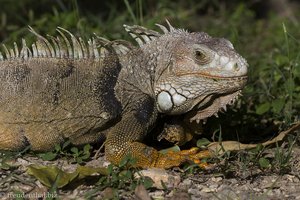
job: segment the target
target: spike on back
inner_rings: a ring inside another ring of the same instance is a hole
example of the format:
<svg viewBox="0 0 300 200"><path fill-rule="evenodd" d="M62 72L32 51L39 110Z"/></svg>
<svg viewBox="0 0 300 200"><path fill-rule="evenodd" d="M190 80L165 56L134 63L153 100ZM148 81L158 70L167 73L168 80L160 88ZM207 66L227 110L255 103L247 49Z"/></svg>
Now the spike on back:
<svg viewBox="0 0 300 200"><path fill-rule="evenodd" d="M131 26L125 25L123 25L125 29L130 35L133 39L135 39L137 43L141 46L147 43L148 43L154 39L161 36L161 34L155 31L147 29L144 27L136 25Z"/></svg>
<svg viewBox="0 0 300 200"><path fill-rule="evenodd" d="M137 42L140 47L152 41L161 36L162 36L162 34L153 30L148 29L144 27L136 25L131 26L127 25L123 25L125 29L133 39ZM183 32L183 30L177 29L176 29L172 26L168 20L166 20L167 26L167 27L160 24L154 24L159 27L163 33L164 34L172 33L176 33Z"/></svg>
<svg viewBox="0 0 300 200"><path fill-rule="evenodd" d="M0 52L0 61L16 59L22 59L27 60L31 58L45 57L48 58L59 58L82 59L94 59L98 60L103 57L107 51L114 51L118 55L123 55L128 53L134 46L130 42L122 40L117 40L111 41L96 35L88 40L87 42L80 37L76 37L69 31L61 27L57 27L58 36L55 37L50 35L43 36L37 33L33 28L29 26L29 31L35 35L38 39L31 45L31 49L27 46L26 42L23 38L20 50L15 42L13 48L9 49L3 44L3 53ZM168 27L159 24L155 24L162 30L163 34L146 28L141 26L135 25L132 26L124 25L125 30L134 38L140 47L160 37L164 34L176 32L179 29L176 29L166 20Z"/></svg>
<svg viewBox="0 0 300 200"><path fill-rule="evenodd" d="M110 48L116 51L117 54L124 54L128 52L132 47L132 45L125 41L112 41L106 40L104 44L100 37L96 36L91 38L86 42L80 37L75 37L72 33L65 29L60 27L56 29L59 35L55 37L50 35L48 35L45 37L37 33L33 28L29 26L29 31L35 35L37 39L31 46L31 48L28 47L26 42L23 38L20 50L15 42L13 48L9 49L3 43L3 52L0 52L0 61L16 59L22 59L27 60L31 58L45 57L50 58L59 58L82 59L92 59L99 60L102 56L101 54Z"/></svg>
<svg viewBox="0 0 300 200"><path fill-rule="evenodd" d="M166 22L168 25L170 32L174 32L175 30L175 29L166 18Z"/></svg>

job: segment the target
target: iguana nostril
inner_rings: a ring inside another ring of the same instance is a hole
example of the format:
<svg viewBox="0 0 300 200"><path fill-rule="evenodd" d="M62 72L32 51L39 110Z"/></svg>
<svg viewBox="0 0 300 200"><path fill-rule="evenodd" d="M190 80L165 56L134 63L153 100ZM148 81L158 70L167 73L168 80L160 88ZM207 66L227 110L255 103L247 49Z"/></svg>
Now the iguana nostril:
<svg viewBox="0 0 300 200"><path fill-rule="evenodd" d="M235 65L238 64L236 62L232 61L228 62L225 66L225 69L229 71L234 71L232 70L236 71Z"/></svg>
<svg viewBox="0 0 300 200"><path fill-rule="evenodd" d="M233 67L234 70L237 71L239 70L239 66L236 62Z"/></svg>
<svg viewBox="0 0 300 200"><path fill-rule="evenodd" d="M231 61L229 62L224 66L225 70L233 72L237 75L243 75L247 74L247 66L242 63L239 63L235 61Z"/></svg>
<svg viewBox="0 0 300 200"><path fill-rule="evenodd" d="M248 70L248 66L247 63L242 63L238 64L238 65L236 69L236 71L237 71L239 75L244 76L242 75L247 75Z"/></svg>

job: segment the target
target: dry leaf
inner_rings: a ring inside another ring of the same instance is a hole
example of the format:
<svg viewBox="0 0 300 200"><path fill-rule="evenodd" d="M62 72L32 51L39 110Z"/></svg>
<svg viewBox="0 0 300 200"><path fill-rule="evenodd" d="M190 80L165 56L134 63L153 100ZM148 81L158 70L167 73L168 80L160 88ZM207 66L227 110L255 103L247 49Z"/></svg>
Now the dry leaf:
<svg viewBox="0 0 300 200"><path fill-rule="evenodd" d="M255 148L258 144L244 144L237 141L224 141L222 142L213 142L207 146L208 150L209 150L215 154L219 155L222 154L227 151L237 151L242 150ZM287 134L291 133L296 130L300 128L300 122L295 123L292 127L285 131L280 132L276 137L263 143L260 144L264 146L265 146L276 143L277 142L283 140L283 139Z"/></svg>
<svg viewBox="0 0 300 200"><path fill-rule="evenodd" d="M83 166L78 166L76 170L73 172L66 172L60 169L56 166L44 166L32 164L33 165L28 166L27 173L33 176L46 186L49 187L53 186L55 183L58 188L61 188L72 183L72 182L81 180L87 177L92 176L106 175L109 173L108 172L106 168L95 168Z"/></svg>

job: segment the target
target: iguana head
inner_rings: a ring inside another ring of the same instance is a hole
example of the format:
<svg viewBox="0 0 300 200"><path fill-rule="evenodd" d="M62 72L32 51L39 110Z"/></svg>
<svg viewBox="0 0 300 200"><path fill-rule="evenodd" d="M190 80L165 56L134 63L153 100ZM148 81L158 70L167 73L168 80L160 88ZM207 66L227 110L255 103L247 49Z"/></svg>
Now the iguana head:
<svg viewBox="0 0 300 200"><path fill-rule="evenodd" d="M240 93L241 89L245 86L247 79L247 69L248 65L245 59L236 52L231 42L223 38L214 38L203 32L197 33L191 33L180 29L176 29L169 25L169 30L163 26L159 25L165 34L160 34L152 30L142 31L140 27L135 27L134 33L135 39L139 38L141 48L150 49L156 54L156 65L154 89L157 105L159 112L173 115L180 114L192 111L191 120L199 121L217 113L221 108L226 109L226 104L232 104ZM134 27L130 27L131 32Z"/></svg>

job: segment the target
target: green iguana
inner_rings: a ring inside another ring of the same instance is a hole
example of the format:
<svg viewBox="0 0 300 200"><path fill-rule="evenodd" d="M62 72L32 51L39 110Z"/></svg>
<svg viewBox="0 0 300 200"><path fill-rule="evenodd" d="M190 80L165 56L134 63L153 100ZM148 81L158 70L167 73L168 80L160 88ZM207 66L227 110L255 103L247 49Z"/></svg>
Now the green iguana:
<svg viewBox="0 0 300 200"><path fill-rule="evenodd" d="M30 31L36 35L37 39L30 49L23 38L20 50L15 43L14 48L9 49L3 44L4 50L0 57L0 149L18 151L30 145L32 150L39 151L51 150L56 145L68 140L76 145L99 142L105 137L105 152L107 159L113 163L118 163L128 154L137 159L137 166L167 168L179 165L187 161L197 161L207 154L194 148L188 150L163 154L154 149L142 143L143 139L155 125L159 115L178 115L189 113L190 120L199 122L215 114L222 109L226 109L226 105L233 103L247 82L247 62L234 49L232 44L224 38L214 38L203 32L190 32L175 28L168 23L168 27L157 24L163 34L140 26L130 26L124 25L125 29L137 42L138 47L124 40L110 41L100 37L96 36L87 41L75 36L63 28L56 29L60 35L43 37L30 28Z"/></svg>

